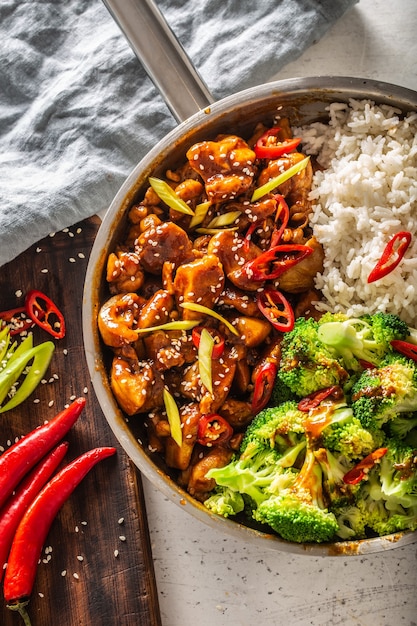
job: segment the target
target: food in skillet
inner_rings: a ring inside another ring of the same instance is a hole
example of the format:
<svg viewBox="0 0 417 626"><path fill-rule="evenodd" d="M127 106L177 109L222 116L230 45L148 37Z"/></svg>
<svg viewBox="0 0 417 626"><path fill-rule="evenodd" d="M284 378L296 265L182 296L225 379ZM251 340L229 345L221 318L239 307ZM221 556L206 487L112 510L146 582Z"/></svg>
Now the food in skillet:
<svg viewBox="0 0 417 626"><path fill-rule="evenodd" d="M190 146L183 167L166 173L166 180L152 178L143 199L130 209L128 230L124 240L108 257L107 274L110 296L100 310L98 322L103 340L113 351L109 382L123 412L146 422L149 449L162 455L184 489L212 510L224 516L244 514L291 541L304 542L356 538L417 527L415 511L406 509L415 506L412 481L402 500L396 500L399 518L392 522L392 502L375 488L363 495L364 479L372 475L379 486L379 468L387 464L392 480L404 485L402 465L415 477L414 443L402 454L402 448L414 434L414 421L398 434L390 431L392 419L374 422L353 407L356 401L367 395L366 389L351 393L356 379L386 365L385 359L397 358L407 371L405 386L415 393L414 334L410 326L392 314L382 312L377 334L374 318L356 320L339 312L323 314L317 277L326 275L324 251L313 231L311 193L314 171L321 169L314 158L306 158L298 137L294 138L287 119L281 119L271 128L259 125L249 140L231 134ZM359 501L367 498L381 510L378 523L359 509ZM411 402L406 413L412 421L416 408ZM391 340L409 351L405 357ZM367 354L371 343L379 357ZM396 453L386 442L391 436Z"/></svg>

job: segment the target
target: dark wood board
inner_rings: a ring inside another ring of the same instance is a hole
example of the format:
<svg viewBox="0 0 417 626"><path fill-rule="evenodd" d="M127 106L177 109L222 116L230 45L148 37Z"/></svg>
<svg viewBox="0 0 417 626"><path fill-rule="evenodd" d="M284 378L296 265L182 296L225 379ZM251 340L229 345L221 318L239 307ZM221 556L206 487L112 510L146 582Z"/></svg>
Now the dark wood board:
<svg viewBox="0 0 417 626"><path fill-rule="evenodd" d="M49 295L59 306L66 318L67 332L64 339L55 340L56 348L45 379L52 382L43 383L20 407L0 415L0 445L4 447L61 411L76 396L85 396L87 401L84 411L66 438L70 445L64 463L93 447L105 445L117 446L117 455L107 459L95 466L63 506L53 524L44 547L49 554L42 553L29 610L33 626L159 626L161 622L141 477L118 444L100 409L91 385L83 350L82 325L82 303L84 279L88 258L99 224L99 218L91 218L43 240L0 269L0 309L5 310L21 305L28 290L35 288ZM23 623L19 615L7 609L3 597L0 612L0 625L13 626ZM52 338L37 327L33 332L35 344Z"/></svg>

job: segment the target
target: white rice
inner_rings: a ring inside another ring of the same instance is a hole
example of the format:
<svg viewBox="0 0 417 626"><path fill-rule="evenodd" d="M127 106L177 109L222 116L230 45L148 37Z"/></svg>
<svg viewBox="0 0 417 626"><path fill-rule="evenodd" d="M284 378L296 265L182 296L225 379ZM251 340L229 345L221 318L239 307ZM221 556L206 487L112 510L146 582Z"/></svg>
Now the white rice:
<svg viewBox="0 0 417 626"><path fill-rule="evenodd" d="M316 286L322 293L325 300L317 306L323 311L343 312L351 317L378 311L396 313L411 326L417 325L417 113L408 114L402 120L399 110L386 105L377 106L372 102L351 100L349 104L335 103L329 107L329 125L318 123L294 130L303 140L303 151L308 154L316 154L320 165L325 168L314 175L311 197L314 206L311 219L314 234L325 248L324 272L316 277ZM389 239L396 233L404 230L411 231L413 238L405 256L397 268L385 277L371 284L367 284L367 277L379 259Z"/></svg>

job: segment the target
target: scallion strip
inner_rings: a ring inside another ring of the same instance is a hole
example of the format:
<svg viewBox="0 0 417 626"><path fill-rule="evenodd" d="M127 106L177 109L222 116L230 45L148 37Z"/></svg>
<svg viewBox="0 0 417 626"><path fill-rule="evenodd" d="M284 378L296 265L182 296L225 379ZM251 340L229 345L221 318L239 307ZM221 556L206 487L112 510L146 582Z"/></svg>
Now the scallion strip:
<svg viewBox="0 0 417 626"><path fill-rule="evenodd" d="M214 217L207 226L208 229L213 228L219 228L230 225L234 223L238 217L242 216L241 211L229 211L231 212L224 213Z"/></svg>
<svg viewBox="0 0 417 626"><path fill-rule="evenodd" d="M208 211L211 205L211 201L207 201L196 205L194 215L190 222L189 227L192 228L202 223L207 214Z"/></svg>
<svg viewBox="0 0 417 626"><path fill-rule="evenodd" d="M200 378L202 383L210 393L213 394L212 377L212 356L214 345L214 339L207 329L203 328L200 337L200 341L198 351L198 362Z"/></svg>
<svg viewBox="0 0 417 626"><path fill-rule="evenodd" d="M180 303L180 306L186 309L205 314L213 317L225 324L228 329L234 334L238 336L239 334L235 327L227 320L221 315L215 311L203 305L197 303L191 302Z"/></svg>
<svg viewBox="0 0 417 626"><path fill-rule="evenodd" d="M180 448L182 444L182 433L181 422L178 407L173 397L169 391L164 387L163 394L163 398L168 421L170 426L171 436Z"/></svg>
<svg viewBox="0 0 417 626"><path fill-rule="evenodd" d="M149 177L149 182L151 186L160 199L172 209L181 213L187 214L193 216L195 212L180 198L177 195L167 182L161 179L153 177Z"/></svg>
<svg viewBox="0 0 417 626"><path fill-rule="evenodd" d="M282 184L301 171L306 167L311 157L308 156L283 172L278 176L270 180L262 186L257 188L253 193L251 200L253 202L259 199Z"/></svg>
<svg viewBox="0 0 417 626"><path fill-rule="evenodd" d="M152 332L158 330L189 330L201 323L200 321L190 320L175 320L167 323L156 326L145 328L135 329L135 332L140 333Z"/></svg>
<svg viewBox="0 0 417 626"><path fill-rule="evenodd" d="M214 235L221 232L234 231L238 230L238 227L224 228L206 228L202 227L197 229L196 230L197 233L202 234Z"/></svg>

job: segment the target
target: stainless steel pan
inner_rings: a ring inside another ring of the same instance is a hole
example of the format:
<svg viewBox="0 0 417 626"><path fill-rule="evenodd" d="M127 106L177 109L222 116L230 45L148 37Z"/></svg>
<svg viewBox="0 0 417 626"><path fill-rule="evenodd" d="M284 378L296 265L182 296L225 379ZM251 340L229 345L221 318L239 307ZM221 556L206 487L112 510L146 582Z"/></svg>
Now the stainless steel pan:
<svg viewBox="0 0 417 626"><path fill-rule="evenodd" d="M249 542L283 551L319 555L354 555L382 551L417 541L417 532L400 533L386 537L349 542L339 542L328 545L297 545L235 522L215 516L181 489L170 476L162 460L152 455L141 442L145 437L139 426L133 426L135 420L131 419L129 424L115 401L108 382L107 373L106 352L101 345L96 323L99 306L106 296L105 271L107 255L114 247L125 227L127 210L146 187L149 175L159 175L181 163L189 146L198 141L213 138L220 133L231 132L248 136L258 120L271 121L279 107L296 125L326 118L326 106L335 101L346 101L350 98L369 98L379 103L389 103L404 111L417 110L417 93L398 86L359 78L331 77L300 78L269 83L249 89L215 102L208 90L151 0L103 0L165 99L179 125L161 141L141 160L120 189L105 216L93 247L86 275L83 308L84 341L88 366L98 400L106 418L120 444L142 473L166 496L185 510L212 527Z"/></svg>

